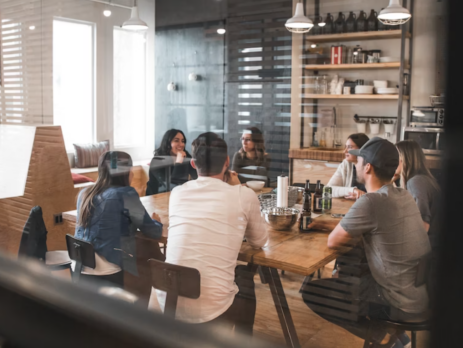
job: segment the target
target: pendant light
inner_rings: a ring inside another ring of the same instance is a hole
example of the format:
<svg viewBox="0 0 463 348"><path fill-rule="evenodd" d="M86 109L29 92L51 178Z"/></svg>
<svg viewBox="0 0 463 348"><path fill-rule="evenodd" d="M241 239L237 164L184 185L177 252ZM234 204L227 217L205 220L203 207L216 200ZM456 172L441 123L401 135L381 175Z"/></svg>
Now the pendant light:
<svg viewBox="0 0 463 348"><path fill-rule="evenodd" d="M309 32L314 25L312 21L304 15L304 11L303 4L299 2L297 3L294 17L288 19L285 25L288 31L295 33L305 33Z"/></svg>
<svg viewBox="0 0 463 348"><path fill-rule="evenodd" d="M132 30L144 30L148 29L148 25L145 22L140 19L137 4L137 0L134 0L134 6L132 7L130 19L126 21L122 24L122 28Z"/></svg>
<svg viewBox="0 0 463 348"><path fill-rule="evenodd" d="M410 12L405 8L400 5L399 0L390 0L389 6L381 11L378 16L379 21L386 25L401 25L407 22L411 17Z"/></svg>

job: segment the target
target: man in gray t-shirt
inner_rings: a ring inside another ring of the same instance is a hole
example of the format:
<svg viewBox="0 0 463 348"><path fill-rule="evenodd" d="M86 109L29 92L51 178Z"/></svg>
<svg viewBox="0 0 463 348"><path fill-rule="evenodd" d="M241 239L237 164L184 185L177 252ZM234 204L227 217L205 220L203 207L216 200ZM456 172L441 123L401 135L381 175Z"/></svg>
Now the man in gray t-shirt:
<svg viewBox="0 0 463 348"><path fill-rule="evenodd" d="M328 240L328 247L333 248L356 245L362 242L364 251L371 275L361 277L360 290L352 290L345 285L349 282L356 283L350 279L323 279L304 284L302 291L305 303L316 312L325 318L345 328L361 338L365 338L370 323L364 317L401 321L419 321L427 319L428 297L425 285L414 287L419 261L432 250L417 206L409 192L389 184L399 163L399 154L394 145L386 140L376 137L367 142L361 149L348 151L357 157L357 180L365 185L368 193L358 199L346 215L330 234ZM346 310L353 310L360 301L358 314L364 318L356 321L345 315ZM390 338L397 341L397 346L408 343L409 339L403 332ZM374 335L375 339L381 341L387 331L379 327Z"/></svg>

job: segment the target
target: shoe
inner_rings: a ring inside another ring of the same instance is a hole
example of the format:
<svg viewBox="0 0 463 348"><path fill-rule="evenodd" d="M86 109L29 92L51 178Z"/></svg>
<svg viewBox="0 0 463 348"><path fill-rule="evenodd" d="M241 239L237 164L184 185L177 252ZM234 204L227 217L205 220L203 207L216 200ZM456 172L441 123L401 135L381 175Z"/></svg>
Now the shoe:
<svg viewBox="0 0 463 348"><path fill-rule="evenodd" d="M405 348L411 348L411 340L408 335L404 332L397 334L398 339L400 340L404 347Z"/></svg>

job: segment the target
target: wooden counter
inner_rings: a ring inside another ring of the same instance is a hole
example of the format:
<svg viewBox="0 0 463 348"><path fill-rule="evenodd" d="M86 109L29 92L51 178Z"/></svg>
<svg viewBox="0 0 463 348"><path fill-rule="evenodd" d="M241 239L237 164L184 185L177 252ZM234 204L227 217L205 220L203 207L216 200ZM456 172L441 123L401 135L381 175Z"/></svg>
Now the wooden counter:
<svg viewBox="0 0 463 348"><path fill-rule="evenodd" d="M336 162L342 162L345 157L344 153L344 149L334 149L312 148L304 148L300 149L289 149L289 159L306 159L327 161Z"/></svg>

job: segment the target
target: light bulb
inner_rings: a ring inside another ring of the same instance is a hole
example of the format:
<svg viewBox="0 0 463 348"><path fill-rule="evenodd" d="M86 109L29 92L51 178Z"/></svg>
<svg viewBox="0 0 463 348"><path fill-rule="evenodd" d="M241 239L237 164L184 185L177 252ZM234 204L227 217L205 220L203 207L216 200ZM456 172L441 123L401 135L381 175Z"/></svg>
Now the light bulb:
<svg viewBox="0 0 463 348"><path fill-rule="evenodd" d="M315 44L311 44L311 48L315 48L318 46Z"/></svg>
<svg viewBox="0 0 463 348"><path fill-rule="evenodd" d="M225 34L226 33L226 29L222 28L218 28L220 29L217 29L217 33L221 35Z"/></svg>
<svg viewBox="0 0 463 348"><path fill-rule="evenodd" d="M29 26L29 30L34 30L37 28L33 25L31 26Z"/></svg>
<svg viewBox="0 0 463 348"><path fill-rule="evenodd" d="M103 15L106 17L110 17L112 13L111 11L107 9L108 10L104 10L103 13Z"/></svg>

